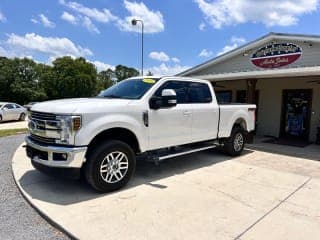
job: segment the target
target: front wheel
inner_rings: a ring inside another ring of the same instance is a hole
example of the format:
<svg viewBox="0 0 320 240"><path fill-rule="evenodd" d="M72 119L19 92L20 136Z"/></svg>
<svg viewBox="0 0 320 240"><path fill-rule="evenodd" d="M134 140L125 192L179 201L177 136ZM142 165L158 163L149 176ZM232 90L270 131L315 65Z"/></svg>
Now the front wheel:
<svg viewBox="0 0 320 240"><path fill-rule="evenodd" d="M24 121L26 117L25 113L21 113L19 119L20 121Z"/></svg>
<svg viewBox="0 0 320 240"><path fill-rule="evenodd" d="M87 181L92 187L101 192L108 192L116 190L125 186L133 175L135 168L136 161L134 152L129 145L123 142L115 140L110 140L98 146L91 151L87 157L87 161L85 165L85 176Z"/></svg>
<svg viewBox="0 0 320 240"><path fill-rule="evenodd" d="M227 154L231 156L239 156L242 152L244 148L245 138L243 129L240 127L235 127L232 129L231 136L225 141L224 145L224 149Z"/></svg>

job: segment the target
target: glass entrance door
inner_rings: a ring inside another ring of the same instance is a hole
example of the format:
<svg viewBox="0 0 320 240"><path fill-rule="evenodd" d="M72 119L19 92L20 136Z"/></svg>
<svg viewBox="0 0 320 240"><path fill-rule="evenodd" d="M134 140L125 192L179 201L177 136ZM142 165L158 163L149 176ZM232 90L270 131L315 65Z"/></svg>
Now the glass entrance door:
<svg viewBox="0 0 320 240"><path fill-rule="evenodd" d="M312 100L312 89L303 89L301 90L284 90L283 93L282 119L281 124L281 137L286 137L294 139L299 139L308 141L310 125L311 102Z"/></svg>

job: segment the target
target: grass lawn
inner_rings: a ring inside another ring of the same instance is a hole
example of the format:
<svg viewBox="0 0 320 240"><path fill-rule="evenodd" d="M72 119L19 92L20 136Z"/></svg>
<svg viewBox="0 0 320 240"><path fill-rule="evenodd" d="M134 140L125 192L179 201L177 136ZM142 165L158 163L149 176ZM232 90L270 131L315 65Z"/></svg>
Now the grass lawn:
<svg viewBox="0 0 320 240"><path fill-rule="evenodd" d="M28 129L26 128L20 128L16 129L6 129L0 130L0 137L10 136L11 135L22 134L26 133Z"/></svg>

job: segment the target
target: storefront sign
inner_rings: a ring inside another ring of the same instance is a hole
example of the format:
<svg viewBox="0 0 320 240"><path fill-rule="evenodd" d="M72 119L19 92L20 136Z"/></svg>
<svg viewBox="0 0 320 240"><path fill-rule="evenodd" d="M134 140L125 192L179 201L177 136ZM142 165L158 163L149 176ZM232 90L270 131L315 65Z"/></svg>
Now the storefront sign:
<svg viewBox="0 0 320 240"><path fill-rule="evenodd" d="M285 66L290 64L296 61L301 56L302 52L301 48L298 46L294 44L288 43L274 43L276 44L271 44L261 48L256 51L252 56L251 60L253 64L259 67L264 68L277 68Z"/></svg>

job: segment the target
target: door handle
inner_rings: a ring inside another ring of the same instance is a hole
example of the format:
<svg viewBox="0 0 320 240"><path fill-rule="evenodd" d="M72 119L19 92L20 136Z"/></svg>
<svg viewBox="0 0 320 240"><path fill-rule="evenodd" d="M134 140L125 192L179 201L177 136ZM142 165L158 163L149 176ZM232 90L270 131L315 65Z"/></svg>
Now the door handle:
<svg viewBox="0 0 320 240"><path fill-rule="evenodd" d="M191 115L191 111L184 111L183 114L185 116L190 116Z"/></svg>

